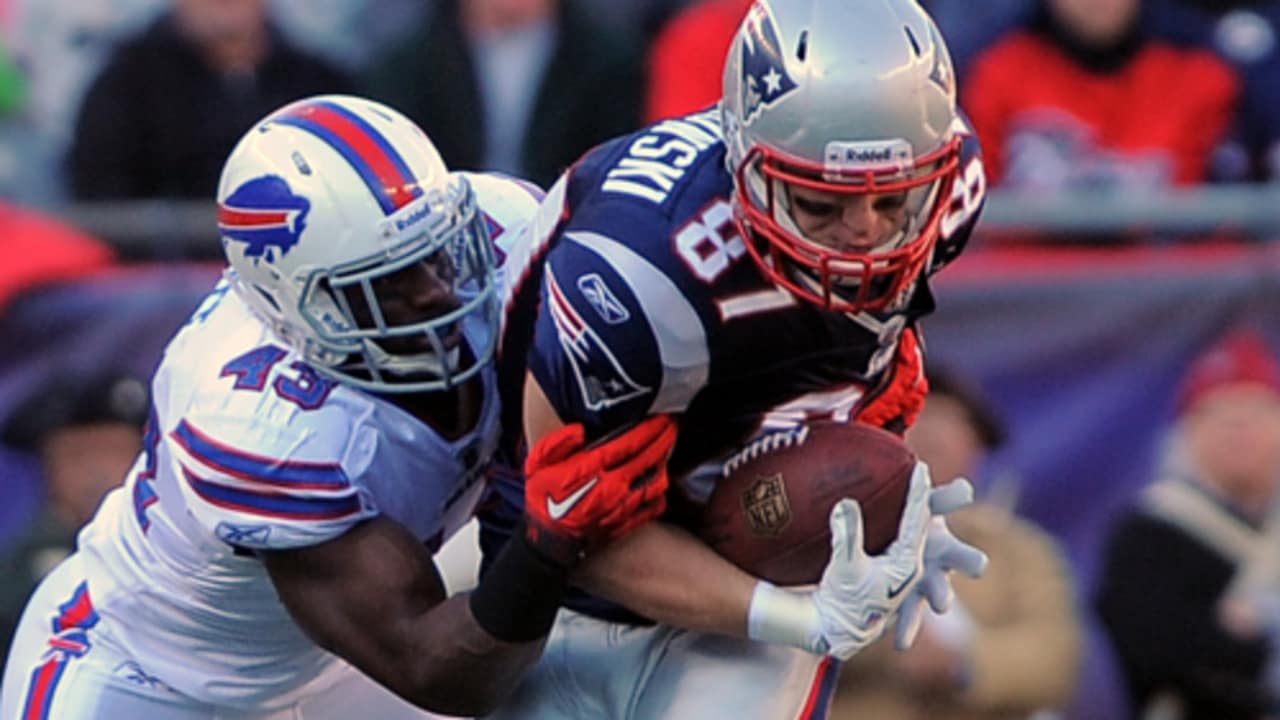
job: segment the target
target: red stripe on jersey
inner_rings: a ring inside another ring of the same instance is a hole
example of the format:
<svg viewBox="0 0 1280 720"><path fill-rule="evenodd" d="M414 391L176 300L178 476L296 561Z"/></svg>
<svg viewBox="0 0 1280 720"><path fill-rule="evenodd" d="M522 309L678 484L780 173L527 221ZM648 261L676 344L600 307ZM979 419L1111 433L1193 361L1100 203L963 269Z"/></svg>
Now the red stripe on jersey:
<svg viewBox="0 0 1280 720"><path fill-rule="evenodd" d="M33 674L33 681L22 716L22 720L47 720L53 693L66 661L65 657L60 654L43 663Z"/></svg>

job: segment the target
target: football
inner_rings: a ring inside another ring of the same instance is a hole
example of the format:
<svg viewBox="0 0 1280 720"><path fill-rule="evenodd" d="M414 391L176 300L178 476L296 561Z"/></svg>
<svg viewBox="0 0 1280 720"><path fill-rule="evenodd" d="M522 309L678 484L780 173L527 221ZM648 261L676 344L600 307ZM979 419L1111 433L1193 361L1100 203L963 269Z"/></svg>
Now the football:
<svg viewBox="0 0 1280 720"><path fill-rule="evenodd" d="M880 553L894 540L917 457L896 435L869 425L821 422L764 435L730 457L704 509L698 535L719 554L751 574L779 585L809 585L819 581L830 555L829 512L841 498L858 499L864 520L864 547L869 554Z"/></svg>

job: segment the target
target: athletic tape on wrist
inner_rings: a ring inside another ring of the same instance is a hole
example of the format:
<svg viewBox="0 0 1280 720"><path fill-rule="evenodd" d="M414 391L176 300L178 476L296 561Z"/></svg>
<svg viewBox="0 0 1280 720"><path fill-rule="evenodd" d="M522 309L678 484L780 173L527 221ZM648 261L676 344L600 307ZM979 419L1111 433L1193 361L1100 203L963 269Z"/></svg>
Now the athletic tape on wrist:
<svg viewBox="0 0 1280 720"><path fill-rule="evenodd" d="M508 542L470 596L469 603L471 612L482 629L500 641L514 643L532 642L548 634L568 585L568 570L544 558L530 545L523 532L517 532Z"/></svg>
<svg viewBox="0 0 1280 720"><path fill-rule="evenodd" d="M821 622L810 592L796 592L779 588L765 581L758 581L754 590L748 613L748 635L751 639L762 642L792 646L816 654L825 654L828 648L821 631Z"/></svg>

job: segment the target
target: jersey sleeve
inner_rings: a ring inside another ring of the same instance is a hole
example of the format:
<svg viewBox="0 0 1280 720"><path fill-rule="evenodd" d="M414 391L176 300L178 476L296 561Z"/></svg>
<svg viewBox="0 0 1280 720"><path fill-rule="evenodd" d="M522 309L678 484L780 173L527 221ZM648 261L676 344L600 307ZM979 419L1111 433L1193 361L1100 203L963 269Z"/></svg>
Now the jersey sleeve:
<svg viewBox="0 0 1280 720"><path fill-rule="evenodd" d="M268 422L259 415L244 417L210 414L187 414L164 437L176 480L191 515L203 527L231 546L258 549L287 549L319 544L343 534L357 523L379 513L353 478L357 473L345 460L352 428L333 412L297 414L290 423Z"/></svg>
<svg viewBox="0 0 1280 720"><path fill-rule="evenodd" d="M620 269L600 252L599 245L621 245L595 232L566 236L547 257L528 368L560 417L567 422L582 422L589 431L606 431L641 418L649 412L662 381L662 366L657 340L640 299Z"/></svg>

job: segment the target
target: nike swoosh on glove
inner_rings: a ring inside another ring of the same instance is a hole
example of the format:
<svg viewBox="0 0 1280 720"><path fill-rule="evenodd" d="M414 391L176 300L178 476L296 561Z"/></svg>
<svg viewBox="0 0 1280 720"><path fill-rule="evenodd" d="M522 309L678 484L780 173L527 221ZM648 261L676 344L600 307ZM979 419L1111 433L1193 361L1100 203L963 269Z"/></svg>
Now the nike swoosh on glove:
<svg viewBox="0 0 1280 720"><path fill-rule="evenodd" d="M847 659L880 638L902 604L913 596L923 575L926 538L931 519L929 502L931 483L926 465L919 462L913 472L896 539L882 554L868 557L863 546L863 518L857 501L847 498L834 505L830 517L832 555L815 591L784 590L760 580L748 610L748 635L757 640L791 645L816 653Z"/></svg>
<svg viewBox="0 0 1280 720"><path fill-rule="evenodd" d="M576 563L588 550L624 535L659 516L665 509L665 495L669 482L666 464L676 441L676 424L668 415L652 416L619 434L586 446L583 425L570 424L548 435L533 447L525 463L525 531L533 546L557 564L568 567Z"/></svg>

